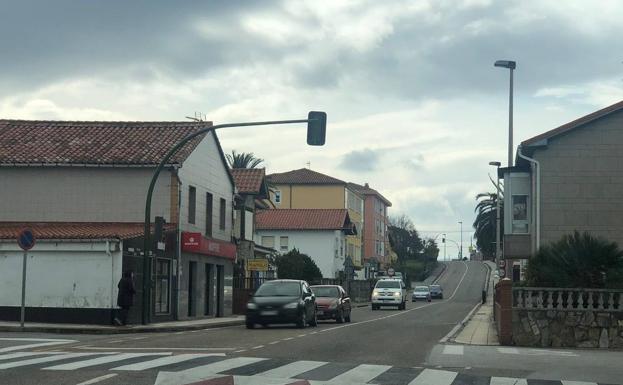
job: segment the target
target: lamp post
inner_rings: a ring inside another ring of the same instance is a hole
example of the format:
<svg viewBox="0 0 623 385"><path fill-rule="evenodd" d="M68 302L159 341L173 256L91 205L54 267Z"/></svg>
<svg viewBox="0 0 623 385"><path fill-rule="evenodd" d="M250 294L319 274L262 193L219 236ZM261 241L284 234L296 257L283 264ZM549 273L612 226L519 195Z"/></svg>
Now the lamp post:
<svg viewBox="0 0 623 385"><path fill-rule="evenodd" d="M446 261L446 243L447 245L446 239L446 235L444 232L443 236L444 250L444 261Z"/></svg>
<svg viewBox="0 0 623 385"><path fill-rule="evenodd" d="M499 67L506 68L510 70L510 76L509 99L509 127L508 150L508 167L513 167L513 72L516 67L516 62L508 60L497 60L494 64L495 67Z"/></svg>
<svg viewBox="0 0 623 385"><path fill-rule="evenodd" d="M143 304L141 321L143 325L150 322L151 312L150 300L151 296L151 268L150 257L153 246L150 239L151 233L150 229L151 217L151 203L154 188L160 173L171 158L176 153L187 143L191 140L201 135L206 134L217 129L231 127L256 126L284 124L307 123L307 143L310 145L324 145L326 136L326 113L317 111L309 111L308 119L253 122L223 124L219 125L205 127L187 136L181 140L165 155L156 168L153 175L147 192L145 208L144 227L143 264L143 291L142 296Z"/></svg>
<svg viewBox="0 0 623 385"><path fill-rule="evenodd" d="M460 225L460 244L459 257L462 261L463 257L463 240L462 223L464 222L460 221L458 222Z"/></svg>
<svg viewBox="0 0 623 385"><path fill-rule="evenodd" d="M492 161L488 164L496 167L496 181L497 179L496 188L497 193L496 200L496 239L495 262L497 266L501 257L501 245L500 241L501 235L500 219L501 221L500 208L500 192L499 169L502 163L498 161Z"/></svg>

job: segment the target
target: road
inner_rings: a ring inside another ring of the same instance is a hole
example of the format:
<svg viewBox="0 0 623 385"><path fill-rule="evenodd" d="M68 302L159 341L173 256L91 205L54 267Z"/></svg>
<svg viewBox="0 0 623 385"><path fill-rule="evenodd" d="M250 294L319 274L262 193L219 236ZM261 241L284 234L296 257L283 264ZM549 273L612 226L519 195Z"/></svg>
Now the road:
<svg viewBox="0 0 623 385"><path fill-rule="evenodd" d="M304 384L297 379L313 380L328 384L362 384L367 383L405 385L410 384L485 384L504 383L491 376L528 377L533 373L528 368L531 362L544 360L536 353L512 357L517 352L493 350L500 347L468 347L440 344L440 340L454 329L478 303L487 271L482 263L453 261L438 281L444 288L445 299L431 302L408 303L407 310L388 309L373 311L369 307L353 309L352 323L321 322L318 327L302 329L286 326L248 330L243 326L182 332L107 336L101 335L73 335L0 333L0 384L33 384L110 385L133 384L141 385L198 384ZM500 366L495 357L508 358L507 370Z"/></svg>

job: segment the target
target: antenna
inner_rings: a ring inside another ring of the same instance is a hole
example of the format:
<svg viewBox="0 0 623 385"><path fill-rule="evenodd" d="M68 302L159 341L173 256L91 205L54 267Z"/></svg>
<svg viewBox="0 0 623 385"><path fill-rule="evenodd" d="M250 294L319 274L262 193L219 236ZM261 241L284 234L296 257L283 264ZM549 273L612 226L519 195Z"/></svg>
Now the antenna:
<svg viewBox="0 0 623 385"><path fill-rule="evenodd" d="M311 163L309 160L306 164L308 169L311 169Z"/></svg>

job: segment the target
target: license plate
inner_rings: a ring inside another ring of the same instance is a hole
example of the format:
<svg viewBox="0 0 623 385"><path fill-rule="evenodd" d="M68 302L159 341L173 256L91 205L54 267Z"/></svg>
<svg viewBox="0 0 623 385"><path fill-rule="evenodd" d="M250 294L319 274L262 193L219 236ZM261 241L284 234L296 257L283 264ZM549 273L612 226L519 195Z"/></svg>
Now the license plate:
<svg viewBox="0 0 623 385"><path fill-rule="evenodd" d="M263 316L274 316L278 314L278 311L272 310L270 311L261 311L260 315L261 314Z"/></svg>
<svg viewBox="0 0 623 385"><path fill-rule="evenodd" d="M321 315L320 316L324 315L324 311L317 311L317 315Z"/></svg>

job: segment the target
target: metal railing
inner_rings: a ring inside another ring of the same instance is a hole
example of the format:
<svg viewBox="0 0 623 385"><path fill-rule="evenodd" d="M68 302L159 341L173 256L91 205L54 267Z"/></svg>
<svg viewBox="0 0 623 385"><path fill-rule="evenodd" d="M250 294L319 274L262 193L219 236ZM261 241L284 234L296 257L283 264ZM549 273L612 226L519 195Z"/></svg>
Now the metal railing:
<svg viewBox="0 0 623 385"><path fill-rule="evenodd" d="M611 289L598 289L550 288L528 287L512 287L513 299L513 308L520 309L549 310L586 311L602 311L606 312L619 311L623 311L623 290Z"/></svg>

